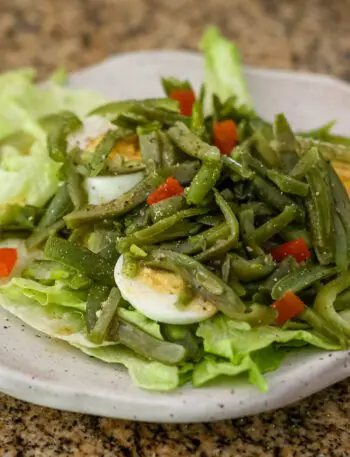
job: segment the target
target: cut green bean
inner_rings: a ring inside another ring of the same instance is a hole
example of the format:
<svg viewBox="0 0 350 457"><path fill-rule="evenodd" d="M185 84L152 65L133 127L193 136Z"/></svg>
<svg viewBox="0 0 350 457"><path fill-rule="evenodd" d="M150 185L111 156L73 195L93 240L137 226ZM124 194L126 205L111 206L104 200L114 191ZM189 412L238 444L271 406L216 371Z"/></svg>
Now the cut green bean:
<svg viewBox="0 0 350 457"><path fill-rule="evenodd" d="M338 294L350 287L350 273L348 272L342 275L341 275L321 288L315 299L314 306L315 311L334 327L338 329L339 332L345 334L348 340L350 336L350 322L345 321L336 311L334 307L334 303Z"/></svg>
<svg viewBox="0 0 350 457"><path fill-rule="evenodd" d="M156 99L132 100L114 102L111 102L100 106L96 108L89 113L89 116L97 115L102 116L115 116L132 109L138 104L148 105L168 110L174 112L179 112L178 102L174 100L167 98L154 98Z"/></svg>
<svg viewBox="0 0 350 457"><path fill-rule="evenodd" d="M174 146L167 134L159 130L158 135L158 139L161 152L161 157L162 167L170 167L176 165L178 162L178 154L177 154Z"/></svg>
<svg viewBox="0 0 350 457"><path fill-rule="evenodd" d="M335 231L334 235L335 243L335 263L340 270L343 274L348 268L349 264L348 252L349 250L347 233L341 219L335 211L334 213L334 223Z"/></svg>
<svg viewBox="0 0 350 457"><path fill-rule="evenodd" d="M88 332L90 333L96 325L97 319L97 313L101 308L101 304L107 299L110 292L110 287L100 284L96 283L92 285L88 294L86 307L85 320Z"/></svg>
<svg viewBox="0 0 350 457"><path fill-rule="evenodd" d="M64 264L77 270L84 275L105 285L114 285L114 265L108 262L105 258L98 254L96 254L86 248L77 246L66 240L56 237L50 237L45 244L44 252L47 258Z"/></svg>
<svg viewBox="0 0 350 457"><path fill-rule="evenodd" d="M291 291L297 293L307 288L317 282L335 275L339 271L337 267L327 267L320 265L313 266L302 268L285 276L278 281L274 286L271 294L273 299L277 299L283 296L287 291Z"/></svg>
<svg viewBox="0 0 350 457"><path fill-rule="evenodd" d="M184 124L180 122L175 122L174 126L173 126L168 130L168 134L172 141L183 151L187 154L193 157L202 161L216 162L220 162L220 153L218 149L214 146L212 146L204 142L196 135Z"/></svg>
<svg viewBox="0 0 350 457"><path fill-rule="evenodd" d="M251 260L247 260L235 253L231 253L229 256L231 264L231 269L234 274L240 281L245 282L249 282L258 280L263 278L269 275L277 267L270 255L255 258Z"/></svg>
<svg viewBox="0 0 350 457"><path fill-rule="evenodd" d="M57 117L57 122L53 124L49 130L47 138L47 145L50 157L54 160L58 162L64 162L67 153L67 149L68 145L67 140L68 135L72 133L83 125L80 120L75 114L68 111L64 111L60 113L58 119Z"/></svg>
<svg viewBox="0 0 350 457"><path fill-rule="evenodd" d="M296 218L298 213L298 209L296 205L287 206L280 214L269 220L264 224L257 228L254 233L254 240L257 244L261 244L268 240L277 234L291 223Z"/></svg>
<svg viewBox="0 0 350 457"><path fill-rule="evenodd" d="M59 220L55 222L49 226L45 227L42 229L34 231L30 237L26 241L26 245L28 249L32 249L38 246L44 242L48 238L56 234L65 227L65 223L63 219L59 219Z"/></svg>
<svg viewBox="0 0 350 457"><path fill-rule="evenodd" d="M282 165L285 171L290 172L294 167L298 161L299 145L289 124L284 114L280 113L275 116L273 127L274 134L275 138L274 143L275 148L281 159Z"/></svg>
<svg viewBox="0 0 350 457"><path fill-rule="evenodd" d="M186 204L182 196L175 196L164 200L162 200L150 206L150 213L153 223L170 216L185 208Z"/></svg>
<svg viewBox="0 0 350 457"><path fill-rule="evenodd" d="M161 81L163 89L167 96L169 96L173 90L182 89L189 90L193 90L191 85L189 81L186 80L182 81L174 77L169 77L167 78L161 78Z"/></svg>
<svg viewBox="0 0 350 457"><path fill-rule="evenodd" d="M65 216L66 225L70 228L74 228L89 223L122 215L133 209L146 200L149 194L156 190L158 186L164 182L164 178L156 174L152 174L146 177L141 182L137 184L130 190L111 202L97 206L91 205L75 211Z"/></svg>
<svg viewBox="0 0 350 457"><path fill-rule="evenodd" d="M319 154L317 148L313 147L311 149L299 158L299 160L295 166L290 172L289 175L291 178L298 179L304 178L317 164L319 160Z"/></svg>
<svg viewBox="0 0 350 457"><path fill-rule="evenodd" d="M273 288L279 280L295 271L299 268L297 263L294 257L289 256L281 261L277 267L270 276L266 278L266 279L260 287L261 290L271 293Z"/></svg>
<svg viewBox="0 0 350 457"><path fill-rule="evenodd" d="M183 185L189 184L197 173L200 168L200 161L185 161L175 165L169 166L165 166L157 172L162 176L167 177L171 176L181 183Z"/></svg>
<svg viewBox="0 0 350 457"><path fill-rule="evenodd" d="M247 246L247 250L250 255L253 254L256 256L261 256L265 255L264 250L255 242L254 237L255 230L254 221L254 213L252 209L247 209L239 212L239 220L241 233L243 240Z"/></svg>
<svg viewBox="0 0 350 457"><path fill-rule="evenodd" d="M272 147L273 133L271 126L264 124L265 125L260 125L258 129L254 129L255 131L253 137L254 144L256 149L260 156L263 161L267 166L275 168L280 168L281 164L281 158L279 153Z"/></svg>
<svg viewBox="0 0 350 457"><path fill-rule="evenodd" d="M186 198L187 202L194 205L198 204L202 202L204 198L215 185L218 180L220 176L222 167L221 162L214 163L210 162L204 162L198 172L193 179L191 184L187 191Z"/></svg>
<svg viewBox="0 0 350 457"><path fill-rule="evenodd" d="M49 204L46 210L37 227L37 232L51 225L60 219L68 213L73 209L73 205L69 194L67 185L63 184L58 190L53 198Z"/></svg>
<svg viewBox="0 0 350 457"><path fill-rule="evenodd" d="M160 168L161 164L161 153L159 145L157 132L154 131L149 133L142 133L138 132L138 136L140 145L140 149L143 162L146 166L146 170L148 170L152 172Z"/></svg>
<svg viewBox="0 0 350 457"><path fill-rule="evenodd" d="M188 209L182 210L170 216L160 220L154 224L150 226L138 231L133 233L127 237L119 240L118 244L118 248L119 252L124 252L129 249L132 244L142 245L147 244L153 244L157 237L164 232L172 227L177 223L187 218L206 213L207 210L199 208L192 208Z"/></svg>
<svg viewBox="0 0 350 457"><path fill-rule="evenodd" d="M309 190L309 184L305 183L291 177L285 174L283 174L276 170L268 170L267 175L270 180L274 182L274 183L282 192L296 195L304 197L308 194Z"/></svg>
<svg viewBox="0 0 350 457"><path fill-rule="evenodd" d="M226 168L227 168L243 179L252 179L254 175L253 171L245 165L236 160L232 157L224 155L221 155L221 160Z"/></svg>
<svg viewBox="0 0 350 457"><path fill-rule="evenodd" d="M230 229L232 240L237 244L239 237L239 223L236 216L229 205L216 189L214 189L214 194L216 202L223 214L227 224Z"/></svg>
<svg viewBox="0 0 350 457"><path fill-rule="evenodd" d="M297 138L300 148L299 153L302 155L308 152L312 147L316 147L318 151L325 160L329 160L331 161L335 160L347 163L350 163L350 145L334 144L327 142L315 140L316 139L305 138L298 136Z"/></svg>
<svg viewBox="0 0 350 457"><path fill-rule="evenodd" d="M99 314L97 318L96 322L89 334L89 339L96 344L101 344L105 340L108 333L109 328L116 313L118 307L121 300L121 296L119 290L114 287L110 291L108 296L101 304L101 306L98 312Z"/></svg>
<svg viewBox="0 0 350 457"><path fill-rule="evenodd" d="M295 205L295 201L288 197L275 186L259 176L255 176L254 180L253 180L256 191L260 199L278 210L283 211L287 206L291 206ZM304 219L304 214L302 208L298 207L297 219L303 221Z"/></svg>
<svg viewBox="0 0 350 457"><path fill-rule="evenodd" d="M139 328L123 320L121 318L117 325L111 329L109 336L112 341L116 341L131 349L136 353L147 359L156 360L162 363L173 365L177 364L184 360L186 354L186 350L182 345L157 339Z"/></svg>

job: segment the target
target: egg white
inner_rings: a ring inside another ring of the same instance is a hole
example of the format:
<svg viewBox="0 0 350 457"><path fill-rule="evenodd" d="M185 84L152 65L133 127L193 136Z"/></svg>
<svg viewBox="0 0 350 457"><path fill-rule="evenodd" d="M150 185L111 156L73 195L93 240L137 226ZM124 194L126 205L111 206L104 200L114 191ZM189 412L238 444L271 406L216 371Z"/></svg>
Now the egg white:
<svg viewBox="0 0 350 457"><path fill-rule="evenodd" d="M123 298L131 304L137 310L147 317L158 322L165 323L183 325L199 322L209 318L217 312L216 308L212 304L203 301L200 297L196 297L187 305L181 309L176 306L178 295L174 293L163 292L151 287L139 278L128 278L122 274L123 260L123 256L120 256L115 267L115 280L118 287Z"/></svg>
<svg viewBox="0 0 350 457"><path fill-rule="evenodd" d="M117 198L131 189L142 180L144 176L144 172L136 172L125 175L89 177L84 182L84 186L87 193L88 201L89 204L96 205L107 203Z"/></svg>

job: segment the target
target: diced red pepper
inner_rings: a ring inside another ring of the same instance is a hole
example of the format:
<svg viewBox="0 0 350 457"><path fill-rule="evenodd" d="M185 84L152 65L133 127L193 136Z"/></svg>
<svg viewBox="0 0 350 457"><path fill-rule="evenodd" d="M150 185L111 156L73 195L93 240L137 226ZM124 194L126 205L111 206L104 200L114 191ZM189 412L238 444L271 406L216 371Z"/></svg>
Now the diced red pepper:
<svg viewBox="0 0 350 457"><path fill-rule="evenodd" d="M0 248L0 278L4 278L8 277L11 273L14 267L17 260L17 249L13 248Z"/></svg>
<svg viewBox="0 0 350 457"><path fill-rule="evenodd" d="M274 260L279 262L288 256L292 256L296 259L298 263L300 263L308 259L311 255L304 238L302 237L297 239L283 244L271 250L271 254Z"/></svg>
<svg viewBox="0 0 350 457"><path fill-rule="evenodd" d="M187 116L191 116L192 114L193 105L195 101L195 95L193 91L189 89L175 89L170 92L169 97L173 99L178 101L180 106L180 111L182 115Z"/></svg>
<svg viewBox="0 0 350 457"><path fill-rule="evenodd" d="M278 311L278 315L275 322L279 325L283 324L287 321L301 313L305 310L305 305L293 292L289 291L283 295L283 297L273 303L272 307Z"/></svg>
<svg viewBox="0 0 350 457"><path fill-rule="evenodd" d="M184 189L178 181L174 177L170 177L151 194L147 197L147 204L152 205L158 202L171 197L183 195Z"/></svg>
<svg viewBox="0 0 350 457"><path fill-rule="evenodd" d="M213 133L214 145L218 147L220 151L223 155L231 155L232 149L236 146L238 137L236 124L231 120L224 120L224 121L213 123Z"/></svg>

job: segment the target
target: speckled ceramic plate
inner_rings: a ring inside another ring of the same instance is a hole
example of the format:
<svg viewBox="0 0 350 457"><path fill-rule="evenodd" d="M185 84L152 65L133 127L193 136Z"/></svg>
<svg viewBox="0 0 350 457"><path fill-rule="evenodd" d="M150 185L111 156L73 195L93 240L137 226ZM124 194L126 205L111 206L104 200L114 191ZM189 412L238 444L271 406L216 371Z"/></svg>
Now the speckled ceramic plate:
<svg viewBox="0 0 350 457"><path fill-rule="evenodd" d="M164 394L145 392L134 386L123 368L106 364L92 359L63 343L52 340L26 327L0 309L0 389L9 395L38 404L73 411L120 418L159 422L176 422L207 421L244 416L284 406L314 393L350 375L349 352L330 353L311 350L302 351L299 355L287 360L279 370L267 376L270 387L268 393L262 393L247 384L243 378L217 385L196 389L186 386L173 393ZM338 119L337 130L341 133L349 133L350 105L350 86L329 77L269 70L247 69L246 73L257 111L266 118L271 120L275 113L283 111L292 122L295 128L313 128L332 119ZM202 61L198 55L179 52L141 52L117 56L97 66L76 73L71 79L71 86L98 90L111 99L154 97L161 95L160 77L170 75L189 79L197 88L202 80Z"/></svg>

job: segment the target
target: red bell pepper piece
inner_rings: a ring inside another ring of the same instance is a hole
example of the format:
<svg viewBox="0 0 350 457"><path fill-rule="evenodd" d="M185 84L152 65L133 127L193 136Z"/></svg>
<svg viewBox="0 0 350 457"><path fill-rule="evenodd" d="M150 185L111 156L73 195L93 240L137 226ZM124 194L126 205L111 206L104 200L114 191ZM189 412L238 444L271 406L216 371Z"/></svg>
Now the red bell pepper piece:
<svg viewBox="0 0 350 457"><path fill-rule="evenodd" d="M176 179L172 177L168 177L166 181L160 186L151 194L147 197L147 202L150 206L160 201L174 196L178 196L183 195L184 189L181 185Z"/></svg>
<svg viewBox="0 0 350 457"><path fill-rule="evenodd" d="M220 151L223 155L231 155L232 149L236 146L238 137L236 124L231 120L226 120L218 122L213 124L213 135L214 145L217 146Z"/></svg>
<svg viewBox="0 0 350 457"><path fill-rule="evenodd" d="M311 255L304 238L302 237L297 239L283 244L271 250L270 252L274 260L279 262L288 256L292 256L296 259L298 263L302 262L308 259Z"/></svg>
<svg viewBox="0 0 350 457"><path fill-rule="evenodd" d="M283 295L283 297L274 302L271 306L278 311L278 315L275 322L279 325L283 324L287 321L301 313L305 310L305 305L293 292L289 291Z"/></svg>
<svg viewBox="0 0 350 457"><path fill-rule="evenodd" d="M17 249L13 248L0 248L0 278L7 278L11 273L14 267L17 260Z"/></svg>
<svg viewBox="0 0 350 457"><path fill-rule="evenodd" d="M180 111L182 115L186 116L190 116L192 115L192 111L193 105L195 101L195 95L193 91L189 89L175 89L170 92L169 97L173 99L178 101L180 106Z"/></svg>

